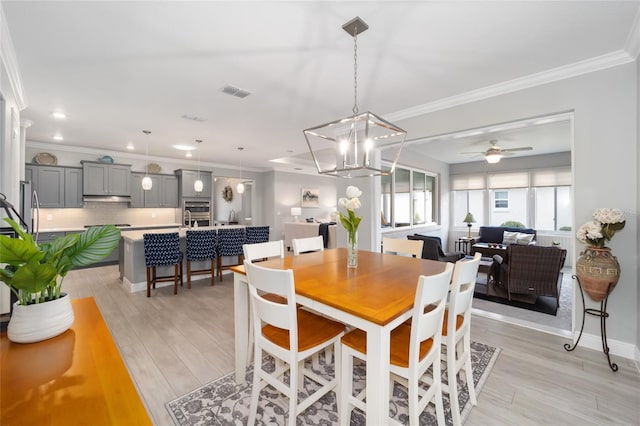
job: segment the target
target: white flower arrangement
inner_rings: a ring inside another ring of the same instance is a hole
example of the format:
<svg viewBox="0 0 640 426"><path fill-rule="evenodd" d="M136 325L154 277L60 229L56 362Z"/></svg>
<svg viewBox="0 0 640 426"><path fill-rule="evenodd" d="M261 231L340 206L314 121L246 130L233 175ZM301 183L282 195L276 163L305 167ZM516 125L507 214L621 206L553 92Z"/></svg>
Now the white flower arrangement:
<svg viewBox="0 0 640 426"><path fill-rule="evenodd" d="M593 214L593 220L582 225L577 232L577 239L584 244L594 247L599 248L605 247L606 242L612 239L616 232L624 228L625 224L625 220L624 213L618 209L613 209L601 208L595 210Z"/></svg>
<svg viewBox="0 0 640 426"><path fill-rule="evenodd" d="M349 242L353 244L355 237L361 218L355 215L355 210L361 208L361 203L359 199L363 192L358 188L354 186L348 186L346 190L347 198L340 198L338 201L338 205L346 209L348 214L346 215L339 211L339 215L341 223L348 233Z"/></svg>

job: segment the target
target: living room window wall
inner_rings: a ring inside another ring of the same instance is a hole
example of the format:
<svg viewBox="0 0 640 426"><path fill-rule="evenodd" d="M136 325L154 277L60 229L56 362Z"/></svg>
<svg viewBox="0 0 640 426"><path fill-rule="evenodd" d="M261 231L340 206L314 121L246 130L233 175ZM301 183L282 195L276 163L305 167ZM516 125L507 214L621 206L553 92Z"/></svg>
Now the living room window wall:
<svg viewBox="0 0 640 426"><path fill-rule="evenodd" d="M453 225L462 229L464 225L463 220L467 212L472 213L476 221L473 225L474 229L483 225L499 226L506 222L518 222L527 227L533 227L539 231L564 232L571 231L571 170L567 166L548 169L537 169L499 173L481 173L451 176Z"/></svg>
<svg viewBox="0 0 640 426"><path fill-rule="evenodd" d="M381 177L381 228L392 228L422 226L437 222L436 215L437 209L435 191L437 187L437 175L426 171L401 166L397 166L393 174Z"/></svg>

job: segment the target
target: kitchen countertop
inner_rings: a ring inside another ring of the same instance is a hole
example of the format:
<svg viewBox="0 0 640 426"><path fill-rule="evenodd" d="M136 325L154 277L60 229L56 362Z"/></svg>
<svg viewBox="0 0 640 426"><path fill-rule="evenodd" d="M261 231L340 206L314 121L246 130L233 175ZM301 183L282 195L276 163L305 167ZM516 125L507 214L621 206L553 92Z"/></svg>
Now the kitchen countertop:
<svg viewBox="0 0 640 426"><path fill-rule="evenodd" d="M178 232L181 237L186 237L186 231L189 230L197 231L202 230L216 230L222 228L244 228L244 225L232 225L218 226L202 227L192 228L180 227L176 225L175 228L156 229L138 230L127 230L122 232L122 237L125 242L133 242L142 241L144 233L155 233L174 232Z"/></svg>
<svg viewBox="0 0 640 426"><path fill-rule="evenodd" d="M135 225L124 227L119 227L122 232L129 231L134 231L140 229L172 228L173 227L177 228L181 225L177 223L169 223L165 224L139 225ZM54 228L48 228L42 227L39 231L40 233L49 232L81 232L85 230L84 225L80 227L72 227L64 228L60 227Z"/></svg>

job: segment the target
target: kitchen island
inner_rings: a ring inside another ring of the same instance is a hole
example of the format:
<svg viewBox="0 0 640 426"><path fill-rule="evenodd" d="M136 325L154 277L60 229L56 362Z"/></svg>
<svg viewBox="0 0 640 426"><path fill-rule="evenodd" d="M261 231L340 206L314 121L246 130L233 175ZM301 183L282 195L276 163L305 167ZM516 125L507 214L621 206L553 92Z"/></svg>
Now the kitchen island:
<svg viewBox="0 0 640 426"><path fill-rule="evenodd" d="M134 292L146 290L146 267L144 253L143 235L146 233L161 233L178 232L180 237L180 245L184 255L186 252L186 234L187 230L197 231L202 230L221 229L221 226L190 228L183 227L130 231L122 231L122 237L123 249L121 254L120 263L120 276L124 289L130 292ZM173 266L166 267L157 267L158 275L173 275ZM208 267L208 261L202 262L192 262L192 269L202 269ZM157 283L156 287L168 286L173 285L170 281L163 283ZM230 225L223 228L244 228L244 225ZM186 274L186 267L184 267L184 274ZM186 282L186 275L182 278Z"/></svg>

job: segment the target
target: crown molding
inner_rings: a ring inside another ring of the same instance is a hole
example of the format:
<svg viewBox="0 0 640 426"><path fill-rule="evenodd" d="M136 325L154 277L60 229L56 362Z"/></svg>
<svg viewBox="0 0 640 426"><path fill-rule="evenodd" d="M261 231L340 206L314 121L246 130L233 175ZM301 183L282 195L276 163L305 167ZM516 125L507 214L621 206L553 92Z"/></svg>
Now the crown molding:
<svg viewBox="0 0 640 426"><path fill-rule="evenodd" d="M19 111L24 110L28 105L21 76L11 37L9 31L2 6L0 3L0 55L2 63L6 70L10 86Z"/></svg>
<svg viewBox="0 0 640 426"><path fill-rule="evenodd" d="M409 108L385 115L386 119L393 122L418 116L473 102L546 84L629 63L635 60L626 50L619 50L608 54L530 75L446 98Z"/></svg>
<svg viewBox="0 0 640 426"><path fill-rule="evenodd" d="M640 54L640 10L638 10L626 41L624 50L634 59L637 59Z"/></svg>

